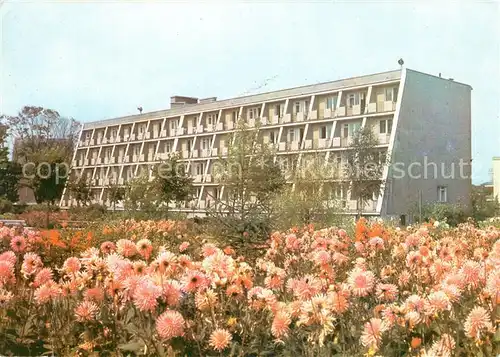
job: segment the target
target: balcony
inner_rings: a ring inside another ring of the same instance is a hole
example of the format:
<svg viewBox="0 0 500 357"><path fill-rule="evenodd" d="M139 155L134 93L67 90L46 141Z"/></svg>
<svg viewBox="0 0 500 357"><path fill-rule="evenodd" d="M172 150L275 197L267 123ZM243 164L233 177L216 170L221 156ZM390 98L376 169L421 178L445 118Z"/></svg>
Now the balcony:
<svg viewBox="0 0 500 357"><path fill-rule="evenodd" d="M301 112L297 112L296 115L296 121L298 122L302 122L302 121L306 120L307 116L307 113Z"/></svg>
<svg viewBox="0 0 500 357"><path fill-rule="evenodd" d="M221 150L221 155L223 156L227 156L228 154L228 148L226 147L222 147Z"/></svg>
<svg viewBox="0 0 500 357"><path fill-rule="evenodd" d="M192 152L192 153L191 157L194 158L198 158L199 156L199 151L198 149L194 149Z"/></svg>
<svg viewBox="0 0 500 357"><path fill-rule="evenodd" d="M138 133L137 138L137 140L143 140L145 138L145 134L143 131L142 133Z"/></svg>
<svg viewBox="0 0 500 357"><path fill-rule="evenodd" d="M205 132L213 132L214 128L212 124L209 124L205 126Z"/></svg>
<svg viewBox="0 0 500 357"><path fill-rule="evenodd" d="M108 139L105 137L103 137L101 143L102 144L107 144L108 143Z"/></svg>
<svg viewBox="0 0 500 357"><path fill-rule="evenodd" d="M377 103L369 103L368 106L368 108L367 112L370 113L376 113L377 111Z"/></svg>
<svg viewBox="0 0 500 357"><path fill-rule="evenodd" d="M196 129L195 133L202 133L204 132L204 128L203 125L200 125L196 127Z"/></svg>
<svg viewBox="0 0 500 357"><path fill-rule="evenodd" d="M248 119L248 126L251 128L255 127L255 119Z"/></svg>
<svg viewBox="0 0 500 357"><path fill-rule="evenodd" d="M212 148L212 156L218 156L218 148Z"/></svg>
<svg viewBox="0 0 500 357"><path fill-rule="evenodd" d="M207 183L211 183L212 181L212 175L208 174L206 175L205 176L205 182Z"/></svg>
<svg viewBox="0 0 500 357"><path fill-rule="evenodd" d="M385 101L384 104L384 111L395 111L396 107L396 103L392 101Z"/></svg>
<svg viewBox="0 0 500 357"><path fill-rule="evenodd" d="M271 122L274 126L275 125L279 124L279 119L281 118L277 115L273 115Z"/></svg>
<svg viewBox="0 0 500 357"><path fill-rule="evenodd" d="M199 174L201 175L194 175L193 178L193 182L197 183L201 183L202 181L203 175Z"/></svg>
<svg viewBox="0 0 500 357"><path fill-rule="evenodd" d="M317 147L319 149L323 149L328 147L328 139L324 138L320 138L319 140L318 138Z"/></svg>
<svg viewBox="0 0 500 357"><path fill-rule="evenodd" d="M317 120L318 118L318 114L317 110L312 110L309 115L308 118L310 120Z"/></svg>
<svg viewBox="0 0 500 357"><path fill-rule="evenodd" d="M177 128L175 133L177 134L175 135L181 136L179 135L184 135L185 131L185 128L181 127L179 128Z"/></svg>
<svg viewBox="0 0 500 357"><path fill-rule="evenodd" d="M338 117L342 117L346 115L346 109L344 105L343 107L341 107L337 108L336 112L336 116Z"/></svg>
<svg viewBox="0 0 500 357"><path fill-rule="evenodd" d="M167 131L166 130L162 130L160 133L161 137L167 137Z"/></svg>
<svg viewBox="0 0 500 357"><path fill-rule="evenodd" d="M378 136L378 140L380 145L384 145L389 144L390 140L390 134L379 134Z"/></svg>
<svg viewBox="0 0 500 357"><path fill-rule="evenodd" d="M325 110L324 108L324 117L325 119L332 118L333 116L334 111L330 108L326 108Z"/></svg>
<svg viewBox="0 0 500 357"><path fill-rule="evenodd" d="M351 136L347 136L349 137L340 137L341 147L347 147L351 146L353 142L353 137Z"/></svg>
<svg viewBox="0 0 500 357"><path fill-rule="evenodd" d="M283 117L283 123L290 123L291 121L291 114L285 114Z"/></svg>
<svg viewBox="0 0 500 357"><path fill-rule="evenodd" d="M206 157L210 156L210 150L208 149L202 149L201 152L200 157Z"/></svg>
<svg viewBox="0 0 500 357"><path fill-rule="evenodd" d="M308 139L309 140L305 140L305 144L304 149L307 150L312 149L312 140Z"/></svg>
<svg viewBox="0 0 500 357"><path fill-rule="evenodd" d="M233 130L234 128L234 123L232 122L228 122L226 126L227 126L227 130Z"/></svg>
<svg viewBox="0 0 500 357"><path fill-rule="evenodd" d="M136 139L136 134L134 133L133 132L130 136L130 140L133 141L137 140Z"/></svg>
<svg viewBox="0 0 500 357"><path fill-rule="evenodd" d="M194 133L195 132L194 127L190 126L188 126L187 130L187 134L190 135Z"/></svg>
<svg viewBox="0 0 500 357"><path fill-rule="evenodd" d="M187 159L189 158L190 152L186 150L183 150L182 153L182 158Z"/></svg>
<svg viewBox="0 0 500 357"><path fill-rule="evenodd" d="M286 151L286 146L287 146L286 144L288 143L284 142L280 142L278 146L278 150L281 151Z"/></svg>
<svg viewBox="0 0 500 357"><path fill-rule="evenodd" d="M148 139L152 138L151 137L151 133L150 132L146 132L145 134L145 138Z"/></svg>
<svg viewBox="0 0 500 357"><path fill-rule="evenodd" d="M221 131L224 130L224 127L222 122L221 122L216 125L216 129L217 131Z"/></svg>
<svg viewBox="0 0 500 357"><path fill-rule="evenodd" d="M341 146L341 138L339 137L334 137L332 140L332 144L331 146L335 148L337 148Z"/></svg>
<svg viewBox="0 0 500 357"><path fill-rule="evenodd" d="M204 200L200 200L199 202L198 200L198 208L201 209L205 209L205 202Z"/></svg>
<svg viewBox="0 0 500 357"><path fill-rule="evenodd" d="M156 139L160 136L159 135L158 131L153 131L153 138Z"/></svg>
<svg viewBox="0 0 500 357"><path fill-rule="evenodd" d="M297 141L295 141L288 143L289 145L288 144L288 149L291 151L298 151L299 149L299 144L301 144Z"/></svg>
<svg viewBox="0 0 500 357"><path fill-rule="evenodd" d="M264 126L268 124L268 118L266 117L262 117L261 120L261 125L265 125Z"/></svg>
<svg viewBox="0 0 500 357"><path fill-rule="evenodd" d="M352 108L352 115L361 115L361 105L354 105Z"/></svg>
<svg viewBox="0 0 500 357"><path fill-rule="evenodd" d="M121 185L125 184L124 183L124 179L123 178L119 178L118 180L118 184Z"/></svg>

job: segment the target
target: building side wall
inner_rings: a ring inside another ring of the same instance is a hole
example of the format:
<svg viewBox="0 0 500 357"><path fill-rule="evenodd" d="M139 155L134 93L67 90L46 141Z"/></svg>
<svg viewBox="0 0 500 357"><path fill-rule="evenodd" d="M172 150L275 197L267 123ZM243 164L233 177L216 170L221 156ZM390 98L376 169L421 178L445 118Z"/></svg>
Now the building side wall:
<svg viewBox="0 0 500 357"><path fill-rule="evenodd" d="M438 187L443 186L447 189L447 203L458 203L470 207L471 183L471 87L445 79L432 76L407 69L394 145L391 158L392 164L389 171L383 211L389 215L402 215L417 211L420 196L424 205L438 202ZM460 159L464 164L461 176L460 170Z"/></svg>

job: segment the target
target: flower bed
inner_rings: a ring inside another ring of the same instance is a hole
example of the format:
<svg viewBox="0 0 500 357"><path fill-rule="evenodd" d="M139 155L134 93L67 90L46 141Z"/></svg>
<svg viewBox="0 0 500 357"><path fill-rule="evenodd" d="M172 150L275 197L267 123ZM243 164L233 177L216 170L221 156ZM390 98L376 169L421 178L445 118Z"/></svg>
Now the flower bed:
<svg viewBox="0 0 500 357"><path fill-rule="evenodd" d="M0 353L19 355L55 354L61 356L83 355L104 356L134 355L169 356L352 356L370 355L391 356L488 356L498 354L500 286L500 230L493 227L481 229L466 224L452 230L435 224L401 230L360 220L351 236L342 229L333 228L315 231L310 227L271 234L265 253L252 264L229 247L222 249L197 237L187 236L184 223L126 221L85 232L60 230L43 232L0 228Z"/></svg>

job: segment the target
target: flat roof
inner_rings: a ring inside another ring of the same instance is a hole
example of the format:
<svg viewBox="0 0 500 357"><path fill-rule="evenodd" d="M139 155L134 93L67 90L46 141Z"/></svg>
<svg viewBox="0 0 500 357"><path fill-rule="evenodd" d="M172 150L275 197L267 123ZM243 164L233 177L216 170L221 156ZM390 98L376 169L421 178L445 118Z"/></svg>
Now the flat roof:
<svg viewBox="0 0 500 357"><path fill-rule="evenodd" d="M248 106L256 103L277 101L289 97L299 97L323 92L334 91L346 88L395 81L401 79L401 70L390 71L373 74L354 77L333 81L295 87L274 91L244 96L204 103L193 104L162 110L96 121L84 123L83 130L113 125L126 124L156 118L171 117L202 112L214 111L227 108L241 106Z"/></svg>

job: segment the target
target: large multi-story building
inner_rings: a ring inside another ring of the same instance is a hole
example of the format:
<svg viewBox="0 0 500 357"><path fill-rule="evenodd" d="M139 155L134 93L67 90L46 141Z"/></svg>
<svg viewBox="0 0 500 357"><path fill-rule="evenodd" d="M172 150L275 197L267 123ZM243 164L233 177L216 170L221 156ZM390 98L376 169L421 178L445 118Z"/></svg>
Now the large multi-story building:
<svg viewBox="0 0 500 357"><path fill-rule="evenodd" d="M249 128L258 127L261 142L273 146L276 158L288 169L310 155L322 157L326 165L342 166L355 132L362 127L370 127L379 139L378 149L389 157L391 164L384 169L382 191L362 208L365 215L400 216L409 214L418 203L443 202L469 204L470 189L471 135L471 86L454 81L404 68L399 70L223 100L209 98L200 100L190 97L171 97L171 109L99 121L84 123L72 165L75 174L92 179L96 200L108 205L107 188L110 183L125 184L144 167L165 160L172 153L178 153L187 166L197 189L196 199L176 208L201 215L217 199L224 199L224 188L214 181L212 171L215 162L226 155L238 120L244 120ZM350 197L349 182L343 182L341 173L331 193L325 193L325 199L334 198L341 202L346 212L356 212L358 201ZM61 201L63 207L73 203L66 191Z"/></svg>

